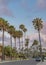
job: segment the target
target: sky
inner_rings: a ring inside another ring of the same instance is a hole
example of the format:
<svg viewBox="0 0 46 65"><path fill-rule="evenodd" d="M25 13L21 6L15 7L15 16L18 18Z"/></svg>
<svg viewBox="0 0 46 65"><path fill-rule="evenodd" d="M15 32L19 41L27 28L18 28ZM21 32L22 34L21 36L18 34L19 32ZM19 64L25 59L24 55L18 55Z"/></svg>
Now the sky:
<svg viewBox="0 0 46 65"><path fill-rule="evenodd" d="M46 25L45 24L46 24L46 0L0 0L0 17L2 17L7 20L11 25L14 25L15 28L17 29L19 29L19 26L20 24L24 24L28 31L27 31L27 33L29 35L30 39L32 39L32 37L36 38L36 34L38 33L35 30L32 24L32 22L34 18L38 17L42 19L44 23L43 22L44 26L40 36L41 35L43 37L44 41L46 42L45 40L46 40ZM35 32L35 33L34 32ZM35 34L35 35L34 35Z"/></svg>

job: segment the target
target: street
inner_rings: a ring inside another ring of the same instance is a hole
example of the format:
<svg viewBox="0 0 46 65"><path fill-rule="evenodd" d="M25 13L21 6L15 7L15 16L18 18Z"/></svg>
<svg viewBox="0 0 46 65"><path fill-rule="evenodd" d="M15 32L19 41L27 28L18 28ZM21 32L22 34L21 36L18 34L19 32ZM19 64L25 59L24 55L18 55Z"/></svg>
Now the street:
<svg viewBox="0 0 46 65"><path fill-rule="evenodd" d="M16 61L10 62L0 63L0 65L37 65L37 63L39 63L34 60L24 60L22 61Z"/></svg>

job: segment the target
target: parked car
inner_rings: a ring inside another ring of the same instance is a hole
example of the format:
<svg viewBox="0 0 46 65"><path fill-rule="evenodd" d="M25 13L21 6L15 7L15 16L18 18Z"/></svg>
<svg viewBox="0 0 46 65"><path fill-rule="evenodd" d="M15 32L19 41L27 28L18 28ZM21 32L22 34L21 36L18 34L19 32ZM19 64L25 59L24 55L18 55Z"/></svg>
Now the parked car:
<svg viewBox="0 0 46 65"><path fill-rule="evenodd" d="M35 60L37 61L41 61L41 58L40 57L36 57Z"/></svg>
<svg viewBox="0 0 46 65"><path fill-rule="evenodd" d="M46 60L46 57L43 58Z"/></svg>

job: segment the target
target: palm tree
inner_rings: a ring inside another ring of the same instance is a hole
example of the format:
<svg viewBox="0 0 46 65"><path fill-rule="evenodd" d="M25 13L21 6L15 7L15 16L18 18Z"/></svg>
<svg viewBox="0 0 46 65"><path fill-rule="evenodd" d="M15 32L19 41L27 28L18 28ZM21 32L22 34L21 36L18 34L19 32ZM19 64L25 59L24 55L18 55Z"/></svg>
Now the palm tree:
<svg viewBox="0 0 46 65"><path fill-rule="evenodd" d="M23 30L25 27L26 26L22 24L18 27L22 30L23 32Z"/></svg>
<svg viewBox="0 0 46 65"><path fill-rule="evenodd" d="M17 36L19 40L19 50L20 52L20 47L21 47L20 43L20 39L23 35L22 31L18 30L17 35Z"/></svg>
<svg viewBox="0 0 46 65"><path fill-rule="evenodd" d="M24 35L24 39L26 36L27 29L25 28L23 29Z"/></svg>
<svg viewBox="0 0 46 65"><path fill-rule="evenodd" d="M27 29L25 28L23 29L24 35L24 43L25 45L25 41Z"/></svg>
<svg viewBox="0 0 46 65"><path fill-rule="evenodd" d="M3 33L2 36L2 47L3 45L2 54L2 60L6 59L5 58L4 53L4 31L7 31L9 24L5 19L1 18L0 19L0 31L1 29Z"/></svg>
<svg viewBox="0 0 46 65"><path fill-rule="evenodd" d="M25 40L25 46L27 50L27 58L28 56L28 51L29 39L27 37Z"/></svg>
<svg viewBox="0 0 46 65"><path fill-rule="evenodd" d="M27 28L26 30L25 25L21 24L19 27L24 33L24 39L25 39ZM22 44L22 51L23 49L23 42Z"/></svg>
<svg viewBox="0 0 46 65"><path fill-rule="evenodd" d="M38 49L39 51L38 46L39 48L38 41L36 40L34 40L32 45L33 51L33 55L34 57L38 56Z"/></svg>
<svg viewBox="0 0 46 65"><path fill-rule="evenodd" d="M23 30L25 27L26 26L22 24L18 27L23 31L21 32L25 32ZM23 49L23 37L22 39L22 51Z"/></svg>
<svg viewBox="0 0 46 65"><path fill-rule="evenodd" d="M25 40L26 41L25 45L28 49L29 40L27 37Z"/></svg>
<svg viewBox="0 0 46 65"><path fill-rule="evenodd" d="M41 18L37 18L32 21L35 29L38 31L39 36L40 48L40 54L42 60L42 47L41 43L40 32L43 27L43 20L42 22Z"/></svg>
<svg viewBox="0 0 46 65"><path fill-rule="evenodd" d="M16 48L16 44L17 32L19 31L15 30L13 35L15 42L15 50Z"/></svg>
<svg viewBox="0 0 46 65"><path fill-rule="evenodd" d="M10 36L11 48L11 61L12 59L12 38L15 30L14 26L10 25L8 31L9 34L10 32Z"/></svg>
<svg viewBox="0 0 46 65"><path fill-rule="evenodd" d="M38 45L38 41L36 40L35 39L32 45L32 46L37 45Z"/></svg>

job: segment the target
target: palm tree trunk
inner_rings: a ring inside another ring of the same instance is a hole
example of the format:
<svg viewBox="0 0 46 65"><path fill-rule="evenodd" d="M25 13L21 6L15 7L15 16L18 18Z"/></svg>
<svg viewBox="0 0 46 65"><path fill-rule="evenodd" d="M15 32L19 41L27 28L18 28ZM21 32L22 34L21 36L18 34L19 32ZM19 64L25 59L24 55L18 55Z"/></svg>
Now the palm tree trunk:
<svg viewBox="0 0 46 65"><path fill-rule="evenodd" d="M3 45L2 52L2 60L5 60L4 51L4 30L3 28L2 40L2 47Z"/></svg>
<svg viewBox="0 0 46 65"><path fill-rule="evenodd" d="M15 51L16 49L16 37L15 39Z"/></svg>
<svg viewBox="0 0 46 65"><path fill-rule="evenodd" d="M27 47L27 59L28 57L28 45Z"/></svg>
<svg viewBox="0 0 46 65"><path fill-rule="evenodd" d="M38 31L39 35L39 39L40 45L40 55L42 61L42 49L41 40L40 35L40 31Z"/></svg>
<svg viewBox="0 0 46 65"><path fill-rule="evenodd" d="M12 36L10 36L11 48L11 50L10 53L11 51L10 58L12 61Z"/></svg>
<svg viewBox="0 0 46 65"><path fill-rule="evenodd" d="M22 53L23 51L23 36L22 38Z"/></svg>
<svg viewBox="0 0 46 65"><path fill-rule="evenodd" d="M20 37L19 39L19 53L20 51Z"/></svg>
<svg viewBox="0 0 46 65"><path fill-rule="evenodd" d="M26 39L26 33L25 31L24 36Z"/></svg>

